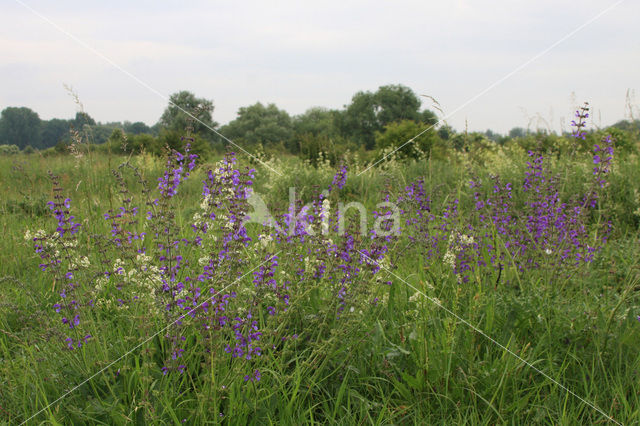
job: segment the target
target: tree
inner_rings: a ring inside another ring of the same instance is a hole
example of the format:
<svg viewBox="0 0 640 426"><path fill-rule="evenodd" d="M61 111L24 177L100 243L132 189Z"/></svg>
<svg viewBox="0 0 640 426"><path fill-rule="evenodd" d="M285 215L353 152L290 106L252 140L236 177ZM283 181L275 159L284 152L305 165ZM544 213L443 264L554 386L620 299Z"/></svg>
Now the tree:
<svg viewBox="0 0 640 426"><path fill-rule="evenodd" d="M0 144L7 144L15 145L22 149L28 145L35 147L41 147L40 129L41 121L37 113L26 107L7 107L2 112L0 116Z"/></svg>
<svg viewBox="0 0 640 426"><path fill-rule="evenodd" d="M339 111L326 109L321 107L314 107L309 109L304 113L293 118L294 139L290 151L295 154L301 154L309 158L314 155L316 159L318 151L326 150L327 145L331 145L331 141L339 138L335 123Z"/></svg>
<svg viewBox="0 0 640 426"><path fill-rule="evenodd" d="M107 142L109 149L114 152L121 153L130 153L139 154L144 151L159 156L163 154L163 148L162 143L173 144L175 149L182 149L182 145L180 139L180 135L176 133L175 137L170 138L170 140L161 141L148 134L135 134L125 135L124 130L119 128L114 128Z"/></svg>
<svg viewBox="0 0 640 426"><path fill-rule="evenodd" d="M508 136L511 138L515 138L527 136L528 131L521 127L513 127L509 132Z"/></svg>
<svg viewBox="0 0 640 426"><path fill-rule="evenodd" d="M375 132L382 132L384 127L391 123L406 120L425 123L431 125L438 121L436 115L429 111L420 112L421 101L411 89L402 85L387 85L379 87L375 93L367 92L358 92L353 97L351 103L337 119L337 125L342 135L355 140L358 144L363 145L367 149L372 149L375 144Z"/></svg>
<svg viewBox="0 0 640 426"><path fill-rule="evenodd" d="M244 143L250 145L256 145L261 143L265 146L272 146L282 143L287 149L292 150L293 132L293 127L291 118L286 111L278 109L275 104L269 104L265 106L259 102L255 104L247 107L242 107L238 110L237 118L229 123L220 130L226 136L237 143Z"/></svg>
<svg viewBox="0 0 640 426"><path fill-rule="evenodd" d="M438 118L436 114L430 110L426 109L420 113L420 117L419 121L428 125L432 126L436 126L440 120Z"/></svg>
<svg viewBox="0 0 640 426"><path fill-rule="evenodd" d="M211 119L214 108L213 101L202 98L198 98L192 93L188 91L181 91L170 95L169 104L162 115L159 122L164 129L184 133L188 127L192 127L194 133L199 134L203 136L212 137L214 133L210 129L214 129L219 125ZM187 113L197 118L199 121L193 120Z"/></svg>
<svg viewBox="0 0 640 426"><path fill-rule="evenodd" d="M484 133L487 138L499 144L503 144L509 139L508 137L501 134L495 132L490 129L489 129Z"/></svg>
<svg viewBox="0 0 640 426"><path fill-rule="evenodd" d="M150 128L145 123L141 122L136 122L132 123L127 121L125 121L123 126L123 130L127 133L135 135L145 133L150 133Z"/></svg>
<svg viewBox="0 0 640 426"><path fill-rule="evenodd" d="M336 135L335 122L335 117L338 111L319 107L311 107L304 113L293 118L293 127L296 135L300 135L307 134L315 136L325 136L330 137Z"/></svg>
<svg viewBox="0 0 640 426"><path fill-rule="evenodd" d="M397 152L402 156L416 159L425 154L428 155L432 150L440 141L436 130L429 125L424 123L420 123L410 120L404 120L391 123L385 126L384 132L376 132L376 147L381 150L387 148L399 148Z"/></svg>
<svg viewBox="0 0 640 426"><path fill-rule="evenodd" d="M450 125L446 124L443 124L445 125L441 125L438 129L437 132L440 138L444 141L446 141L452 138L455 134L456 133L454 129Z"/></svg>
<svg viewBox="0 0 640 426"><path fill-rule="evenodd" d="M358 92L352 98L351 102L340 116L337 117L337 125L342 135L355 141L358 145L362 145L367 149L373 149L375 142L375 132L383 130L377 118L376 113L377 108L374 94L367 92Z"/></svg>
<svg viewBox="0 0 640 426"><path fill-rule="evenodd" d="M61 140L70 139L70 132L71 122L70 120L56 119L55 118L50 120L42 121L41 126L41 148L47 148L56 146Z"/></svg>
<svg viewBox="0 0 640 426"><path fill-rule="evenodd" d="M83 130L85 125L92 126L96 125L95 120L91 117L87 113L83 111L76 112L75 119L71 121L74 129L79 131Z"/></svg>
<svg viewBox="0 0 640 426"><path fill-rule="evenodd" d="M406 120L420 121L421 117L419 110L421 101L411 89L402 85L388 85L380 87L374 96L377 120L382 127L394 122Z"/></svg>
<svg viewBox="0 0 640 426"><path fill-rule="evenodd" d="M163 154L165 146L166 147L176 150L183 150L185 145L187 142L183 140L184 132L176 130L162 130L156 141L156 140L142 135L138 135L133 137L135 143L139 141L146 144L145 149L153 151L151 148L160 149L160 153ZM192 141L189 142L191 146L191 153L197 154L200 160L205 159L212 153L212 146L210 142L202 138L199 134L195 134Z"/></svg>

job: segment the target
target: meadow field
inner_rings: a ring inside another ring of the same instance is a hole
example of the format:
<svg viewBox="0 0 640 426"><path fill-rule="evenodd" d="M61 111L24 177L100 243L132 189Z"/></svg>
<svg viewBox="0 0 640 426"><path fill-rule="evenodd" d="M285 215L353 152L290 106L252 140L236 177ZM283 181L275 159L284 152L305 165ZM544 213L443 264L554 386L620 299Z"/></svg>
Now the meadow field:
<svg viewBox="0 0 640 426"><path fill-rule="evenodd" d="M379 163L347 153L335 162L321 156L314 162L262 153L258 159L240 153L198 159L187 151L188 140L164 157L144 153L132 156L89 150L71 155L20 154L0 156L0 423L5 424L517 424L635 424L640 422L640 161L635 144L623 146L605 134L590 134L583 141L579 127L577 137L557 137L555 146L487 145L402 159L392 155Z"/></svg>

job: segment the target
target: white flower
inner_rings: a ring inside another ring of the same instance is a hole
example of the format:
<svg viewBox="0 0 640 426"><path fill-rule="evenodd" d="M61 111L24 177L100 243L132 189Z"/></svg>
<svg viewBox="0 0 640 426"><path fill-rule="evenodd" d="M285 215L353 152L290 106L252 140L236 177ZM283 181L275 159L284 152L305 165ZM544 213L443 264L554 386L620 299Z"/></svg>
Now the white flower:
<svg viewBox="0 0 640 426"><path fill-rule="evenodd" d="M88 257L85 256L79 259L79 265L84 268L88 268L90 266L90 262L88 258Z"/></svg>
<svg viewBox="0 0 640 426"><path fill-rule="evenodd" d="M206 210L208 208L210 200L211 200L211 194L206 194L202 201L200 206L202 210Z"/></svg>
<svg viewBox="0 0 640 426"><path fill-rule="evenodd" d="M266 248L269 244L269 243L273 241L273 237L270 235L260 234L258 238L263 248Z"/></svg>
<svg viewBox="0 0 640 426"><path fill-rule="evenodd" d="M443 258L443 262L448 265L453 269L455 269L455 265L456 257L450 247L445 254Z"/></svg>

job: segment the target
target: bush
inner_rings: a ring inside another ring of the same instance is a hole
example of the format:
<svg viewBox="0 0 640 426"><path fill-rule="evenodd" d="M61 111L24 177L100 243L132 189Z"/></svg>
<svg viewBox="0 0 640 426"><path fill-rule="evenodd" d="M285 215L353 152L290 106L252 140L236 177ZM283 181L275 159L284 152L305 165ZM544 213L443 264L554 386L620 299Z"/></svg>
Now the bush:
<svg viewBox="0 0 640 426"><path fill-rule="evenodd" d="M418 159L425 155L429 155L434 147L441 142L436 130L431 126L424 123L420 123L410 120L404 120L386 125L383 132L376 132L375 137L376 147L381 150L387 149L391 147L401 147L398 151L401 157ZM413 142L406 143L413 139Z"/></svg>
<svg viewBox="0 0 640 426"><path fill-rule="evenodd" d="M16 145L11 145L3 144L5 145L0 145L0 155L14 155L20 153L20 148Z"/></svg>

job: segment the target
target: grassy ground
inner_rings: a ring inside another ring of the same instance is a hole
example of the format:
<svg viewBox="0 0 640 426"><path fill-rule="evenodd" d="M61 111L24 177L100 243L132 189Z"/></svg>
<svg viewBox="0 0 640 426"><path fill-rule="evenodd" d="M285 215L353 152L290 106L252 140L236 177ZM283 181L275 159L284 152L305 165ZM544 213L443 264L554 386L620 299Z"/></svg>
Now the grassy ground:
<svg viewBox="0 0 640 426"><path fill-rule="evenodd" d="M274 320L260 316L259 323L265 334L264 354L249 365L224 354L224 341L203 346L199 333L186 333L187 343L197 349L184 353L185 374L162 374L161 368L170 348L163 337L166 320L143 309L93 311L85 325L93 338L79 350L65 351L59 321L53 310L61 284L38 268L39 260L23 237L26 230L56 228L46 204L53 195L46 171L58 174L87 236L109 233L109 224L101 217L107 210L118 207L120 199L110 171L126 158L96 155L78 160L68 157L41 157L34 155L0 158L0 223L3 235L0 244L0 421L4 424L181 424L313 423L368 424L585 424L615 422L632 424L640 422L640 297L640 246L638 241L635 193L640 181L640 163L633 155L618 161L606 193L592 219L594 223L610 217L614 226L612 237L593 262L570 272L542 268L524 272L510 269L480 272L464 285L441 260L429 259L424 248L400 238L389 246L392 267L380 278L363 275L368 295L379 300L336 315L337 303L328 290L308 279L291 291L290 308ZM425 189L433 201L432 211L441 211L454 197L460 199L460 217L470 217L474 201L467 188L471 175L489 180L489 174L500 172L504 180L520 184L527 157L512 155L508 161L490 167L460 159L394 164L349 178L339 197L343 202L360 201L371 211L387 192L395 195L418 176L425 176ZM294 185L303 200L330 184L334 171L327 167L311 168L291 158L268 162L284 174L280 177L259 165L254 187L274 209L289 203L289 187ZM174 204L178 222L186 224L197 210L207 164L201 164L181 189ZM563 178L563 196L580 192L590 173L589 155L573 159L555 159L554 168ZM309 247L289 245L279 256L282 276L295 275L297 256L305 256ZM163 162L147 156L131 159L153 184L162 171ZM246 252L245 277L232 284L239 290L252 287L252 267L260 262L250 246ZM242 380L256 368L262 373L259 382ZM259 231L256 226L249 231L254 239Z"/></svg>

